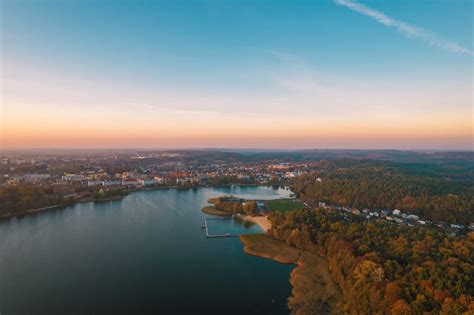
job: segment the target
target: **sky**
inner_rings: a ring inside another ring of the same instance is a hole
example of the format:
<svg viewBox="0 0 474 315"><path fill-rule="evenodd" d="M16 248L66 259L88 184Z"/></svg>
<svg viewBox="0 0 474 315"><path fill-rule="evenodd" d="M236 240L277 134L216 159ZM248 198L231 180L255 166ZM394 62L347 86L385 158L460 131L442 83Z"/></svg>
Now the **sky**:
<svg viewBox="0 0 474 315"><path fill-rule="evenodd" d="M371 0L241 0L138 1L86 0L0 0L0 149L42 148L252 148L297 149L309 148L473 150L473 60L473 2L469 0L407 0L393 1Z"/></svg>

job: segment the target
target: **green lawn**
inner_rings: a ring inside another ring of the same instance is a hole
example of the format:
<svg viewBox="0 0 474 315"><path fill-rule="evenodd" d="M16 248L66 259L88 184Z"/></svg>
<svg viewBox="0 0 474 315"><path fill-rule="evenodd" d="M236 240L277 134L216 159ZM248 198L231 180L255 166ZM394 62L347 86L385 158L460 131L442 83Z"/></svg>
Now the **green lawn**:
<svg viewBox="0 0 474 315"><path fill-rule="evenodd" d="M292 211L296 209L299 209L303 207L300 201L298 200L271 200L267 202L267 208L271 211L281 211L285 212L288 211Z"/></svg>

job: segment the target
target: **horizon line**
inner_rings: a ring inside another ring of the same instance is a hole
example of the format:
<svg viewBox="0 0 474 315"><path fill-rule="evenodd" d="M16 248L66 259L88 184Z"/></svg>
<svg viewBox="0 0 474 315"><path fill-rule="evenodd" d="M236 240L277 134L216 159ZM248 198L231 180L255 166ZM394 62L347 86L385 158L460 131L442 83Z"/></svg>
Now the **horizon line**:
<svg viewBox="0 0 474 315"><path fill-rule="evenodd" d="M474 153L474 149L455 149L425 148L421 149L383 148L352 148L348 147L334 148L324 148L312 147L288 149L282 148L272 148L250 147L235 148L231 147L99 147L57 147L43 148L39 147L13 148L0 148L0 152L5 151L86 151L134 151L138 150L155 151L207 151L211 150L218 151L228 150L239 151L272 151L289 152L312 151L390 151L413 152L459 152Z"/></svg>

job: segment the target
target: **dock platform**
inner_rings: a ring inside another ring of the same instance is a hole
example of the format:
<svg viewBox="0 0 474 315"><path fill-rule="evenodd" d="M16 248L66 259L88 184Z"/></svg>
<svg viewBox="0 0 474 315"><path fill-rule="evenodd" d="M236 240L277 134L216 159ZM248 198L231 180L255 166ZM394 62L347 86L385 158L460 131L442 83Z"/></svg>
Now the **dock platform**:
<svg viewBox="0 0 474 315"><path fill-rule="evenodd" d="M206 218L204 221L204 225L205 226L201 227L205 229L206 238L215 238L234 237L238 237L241 235L239 234L232 234L228 233L222 234L209 234L209 232L207 222L209 220L225 220L234 219L233 215L232 217L226 217L210 218Z"/></svg>

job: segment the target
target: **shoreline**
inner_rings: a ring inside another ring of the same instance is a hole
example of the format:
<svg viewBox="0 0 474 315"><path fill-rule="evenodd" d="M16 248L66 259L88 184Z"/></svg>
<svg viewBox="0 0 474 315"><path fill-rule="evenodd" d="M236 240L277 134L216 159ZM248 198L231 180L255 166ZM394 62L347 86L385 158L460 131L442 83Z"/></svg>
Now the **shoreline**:
<svg viewBox="0 0 474 315"><path fill-rule="evenodd" d="M93 197L91 201L96 202L104 202L117 200L121 200L127 195L119 195L117 196L113 196L105 198L99 198L95 199Z"/></svg>
<svg viewBox="0 0 474 315"><path fill-rule="evenodd" d="M210 206L206 206L201 209L202 212L210 215L219 216L224 216L228 217L232 215L231 214L227 212L214 208L216 207Z"/></svg>
<svg viewBox="0 0 474 315"><path fill-rule="evenodd" d="M249 255L266 259L270 259L282 264L294 264L295 268L290 272L289 281L292 287L291 295L288 299L288 306L290 310L297 310L305 314L329 314L331 310L337 308L337 305L341 298L342 294L339 288L331 276L327 260L323 257L308 251L295 248L286 244L285 242L272 238L265 234L255 234L251 235L241 235L240 239L243 245L243 251Z"/></svg>
<svg viewBox="0 0 474 315"><path fill-rule="evenodd" d="M122 199L127 195L117 198L115 196L108 198L100 199L98 200L90 197L86 197L74 200L69 204L60 204L43 207L39 208L23 210L23 211L11 213L11 212L4 214L0 214L0 220L7 220L16 217L26 216L32 214L37 214L51 210L59 209L64 207L71 206L77 203L90 202L102 202L118 200ZM138 189L128 189L124 191L128 194L141 191L164 190L170 190L174 189L181 190L186 190L194 188L192 187L181 189L176 186L165 186L161 187L146 187ZM222 188L231 187L232 185L243 186L260 186L267 187L271 186L278 185L285 187L285 184L231 184L227 185L208 185L198 186L195 188ZM224 214L215 214L207 213L213 215L226 215ZM261 226L265 231L267 230ZM202 211L206 213L208 212Z"/></svg>
<svg viewBox="0 0 474 315"><path fill-rule="evenodd" d="M52 206L48 206L34 209L30 209L19 212L12 213L10 212L6 214L0 215L0 220L5 220L20 216L25 216L31 214L36 214L44 212L46 212L49 210L53 210L58 209L62 207L66 207L68 205L50 205Z"/></svg>
<svg viewBox="0 0 474 315"><path fill-rule="evenodd" d="M5 220L11 219L17 217L21 217L29 215L38 214L52 210L56 210L70 206L80 203L91 202L95 202L99 203L111 201L122 200L126 195L122 196L114 196L106 198L100 199L95 199L90 197L86 197L74 200L73 202L64 204L59 204L38 208L25 210L18 212L13 212L15 213L9 212L10 213L0 215L0 221Z"/></svg>

